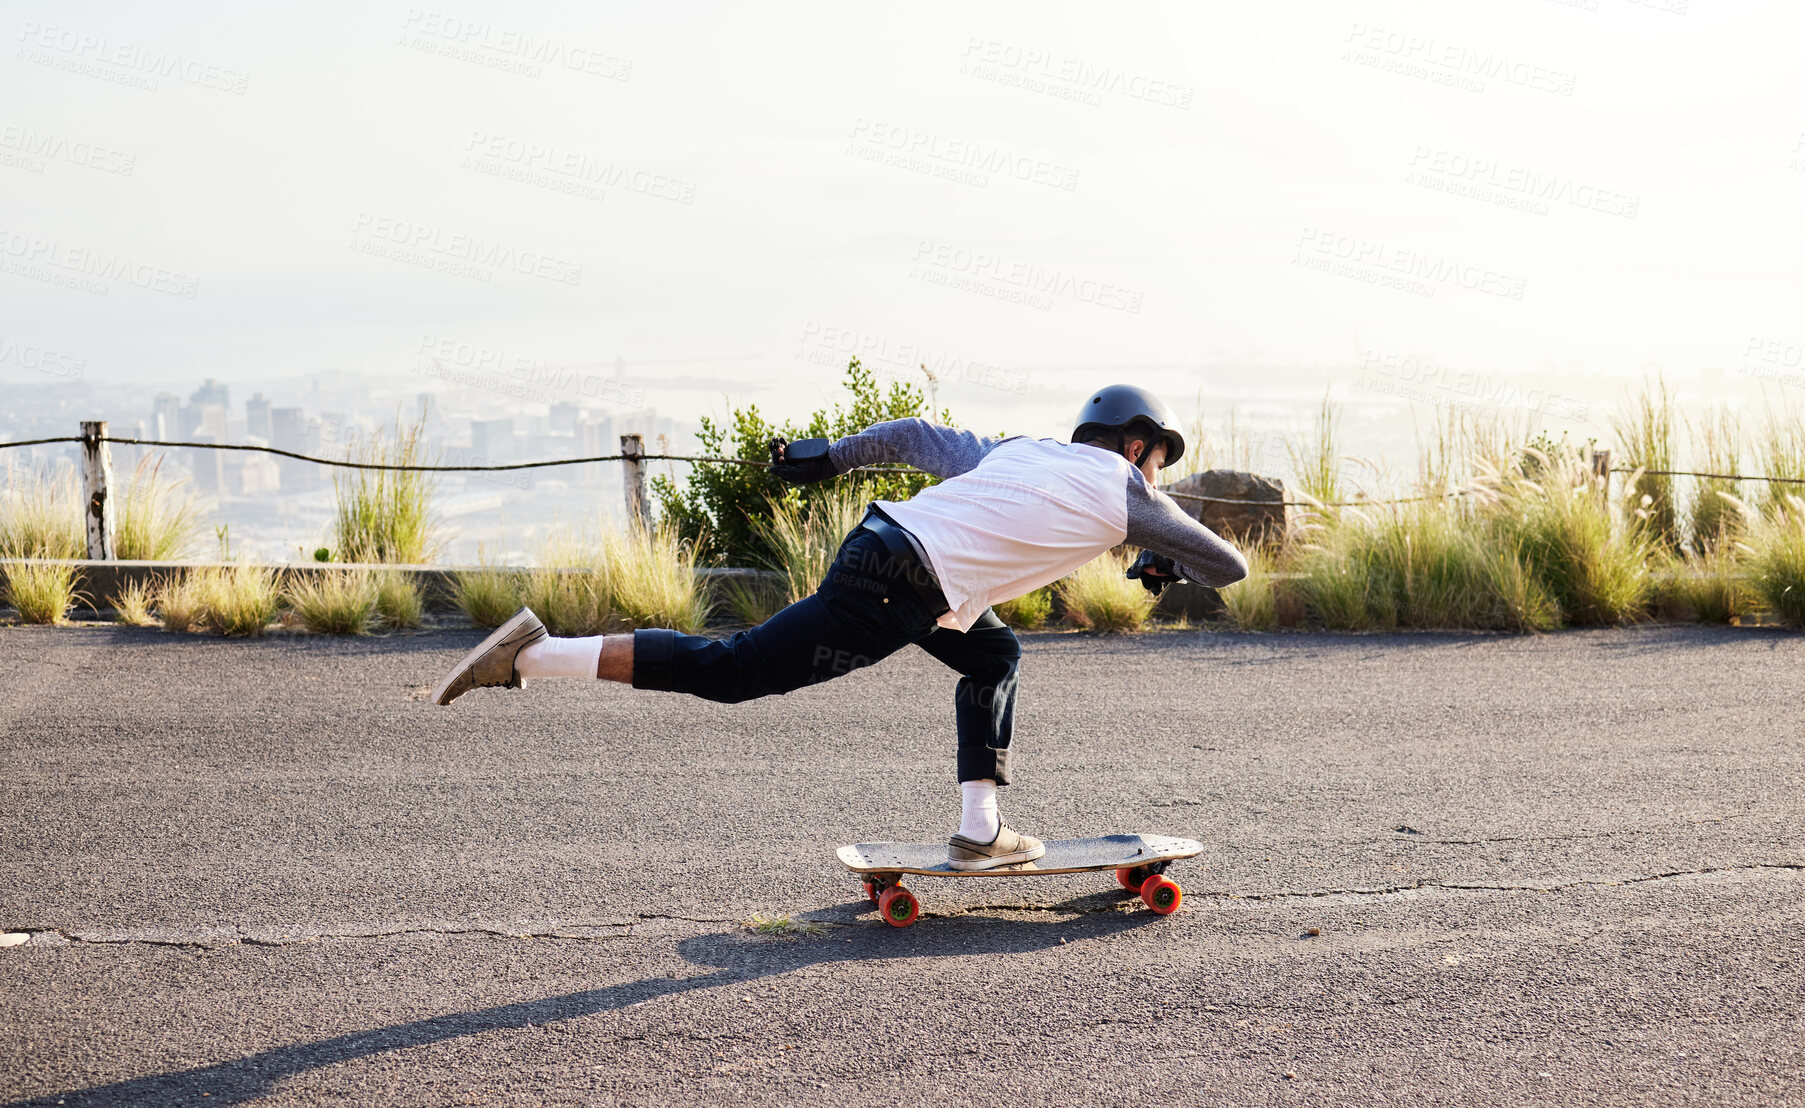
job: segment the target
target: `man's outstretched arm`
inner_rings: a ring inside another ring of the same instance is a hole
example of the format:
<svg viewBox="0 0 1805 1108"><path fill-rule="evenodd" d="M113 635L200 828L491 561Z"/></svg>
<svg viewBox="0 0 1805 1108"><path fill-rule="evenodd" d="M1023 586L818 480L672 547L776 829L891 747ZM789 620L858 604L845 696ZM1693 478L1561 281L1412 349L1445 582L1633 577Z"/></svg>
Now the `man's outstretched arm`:
<svg viewBox="0 0 1805 1108"><path fill-rule="evenodd" d="M1126 542L1173 559L1178 577L1211 587L1222 587L1247 577L1248 570L1246 560L1234 546L1188 515L1169 497L1157 490L1136 471L1129 478Z"/></svg>
<svg viewBox="0 0 1805 1108"><path fill-rule="evenodd" d="M946 427L918 417L913 417L875 424L858 433L838 440L829 449L829 455L837 471L843 473L860 466L900 462L942 478L953 477L973 469L998 441L977 436L973 432Z"/></svg>

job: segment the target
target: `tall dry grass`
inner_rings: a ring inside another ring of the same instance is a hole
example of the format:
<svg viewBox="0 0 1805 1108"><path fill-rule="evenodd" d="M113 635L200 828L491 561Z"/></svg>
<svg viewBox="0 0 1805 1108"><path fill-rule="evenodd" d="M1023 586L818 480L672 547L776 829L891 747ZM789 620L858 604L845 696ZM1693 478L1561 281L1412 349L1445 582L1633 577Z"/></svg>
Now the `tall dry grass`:
<svg viewBox="0 0 1805 1108"><path fill-rule="evenodd" d="M354 570L325 570L293 574L284 591L285 598L296 619L309 631L319 634L362 635L369 633L376 616L377 592L374 581L368 573Z"/></svg>
<svg viewBox="0 0 1805 1108"><path fill-rule="evenodd" d="M460 571L454 575L451 587L453 602L474 625L491 629L499 626L521 608L526 580L525 571L485 563L474 569Z"/></svg>
<svg viewBox="0 0 1805 1108"><path fill-rule="evenodd" d="M1805 495L1805 413L1784 398L1777 409L1769 402L1766 407L1764 424L1758 450L1763 475L1780 480L1767 482L1762 489L1762 510L1771 517L1791 512L1790 498Z"/></svg>
<svg viewBox="0 0 1805 1108"><path fill-rule="evenodd" d="M336 504L333 526L334 555L340 562L421 564L436 560L447 540L432 503L439 484L434 474L410 471L343 469L334 472ZM403 427L398 416L391 428L380 429L348 455L363 462L397 465L427 465L424 436L425 413L413 423Z"/></svg>
<svg viewBox="0 0 1805 1108"><path fill-rule="evenodd" d="M1527 563L1508 543L1497 543L1475 510L1448 498L1344 512L1298 558L1298 588L1307 605L1325 627L1343 630L1441 629L1469 628L1526 631L1548 630L1558 625L1560 614L1552 596Z"/></svg>
<svg viewBox="0 0 1805 1108"><path fill-rule="evenodd" d="M1051 616L1053 607L1052 588L1042 587L1018 597L998 602L991 607L999 619L1012 628L1019 630L1038 630L1045 626Z"/></svg>
<svg viewBox="0 0 1805 1108"><path fill-rule="evenodd" d="M1733 479L1707 477L1697 479L1687 521L1693 553L1706 556L1734 541L1742 518L1735 502L1741 497L1740 482ZM1693 443L1693 466L1706 473L1735 474L1742 460L1742 433L1731 411L1723 405L1714 405L1695 422L1688 418L1688 437Z"/></svg>
<svg viewBox="0 0 1805 1108"><path fill-rule="evenodd" d="M1805 498L1794 495L1786 497L1783 507L1750 522L1741 544L1743 581L1763 610L1784 626L1805 630Z"/></svg>
<svg viewBox="0 0 1805 1108"><path fill-rule="evenodd" d="M125 626L153 626L157 622L153 612L157 587L155 582L147 579L139 579L128 583L108 601L115 614L115 622Z"/></svg>
<svg viewBox="0 0 1805 1108"><path fill-rule="evenodd" d="M224 567L205 567L193 572L205 623L220 634L237 637L251 637L263 635L281 610L281 584L277 571L271 567L243 563Z"/></svg>
<svg viewBox="0 0 1805 1108"><path fill-rule="evenodd" d="M115 545L118 559L172 561L192 556L202 537L199 502L184 479L172 480L161 476L163 454L141 457L124 488L116 518Z"/></svg>
<svg viewBox="0 0 1805 1108"><path fill-rule="evenodd" d="M1325 393L1313 427L1300 437L1287 439L1286 447L1298 485L1298 491L1322 505L1332 505L1344 500L1347 491L1342 479L1343 467L1340 440L1340 412Z"/></svg>
<svg viewBox="0 0 1805 1108"><path fill-rule="evenodd" d="M860 521L867 506L852 488L835 488L815 498L807 508L795 500L773 501L770 521L755 521L755 530L775 553L769 567L783 576L787 601L793 603L813 594L825 577L844 538Z"/></svg>
<svg viewBox="0 0 1805 1108"><path fill-rule="evenodd" d="M160 581L155 590L155 606L157 614L165 630L179 632L198 631L204 627L207 615L204 592L196 574L175 574Z"/></svg>
<svg viewBox="0 0 1805 1108"><path fill-rule="evenodd" d="M9 460L4 470L5 489L0 490L0 558L79 559L86 555L86 539L76 475L69 471L54 474L41 468L23 466Z"/></svg>
<svg viewBox="0 0 1805 1108"><path fill-rule="evenodd" d="M611 596L610 567L598 544L568 531L554 533L537 551L537 565L525 573L519 602L532 609L552 635L562 637L595 635L618 627Z"/></svg>
<svg viewBox="0 0 1805 1108"><path fill-rule="evenodd" d="M413 574L400 570L375 571L373 584L376 596L376 619L381 626L390 630L416 629L423 625L425 613L425 600L420 583Z"/></svg>
<svg viewBox="0 0 1805 1108"><path fill-rule="evenodd" d="M1555 456L1540 455L1540 480L1508 479L1496 489L1496 503L1490 514L1493 533L1519 557L1558 606L1564 622L1580 625L1612 625L1631 621L1642 615L1652 587L1650 560L1660 539L1657 531L1642 518L1625 520L1608 507L1601 479L1594 479L1586 462L1575 451Z"/></svg>
<svg viewBox="0 0 1805 1108"><path fill-rule="evenodd" d="M1262 632L1275 630L1278 625L1278 607L1275 576L1276 556L1263 546L1249 546L1242 551L1248 565L1248 575L1241 580L1219 590L1219 595L1224 605L1226 620L1233 629L1241 631Z"/></svg>
<svg viewBox="0 0 1805 1108"><path fill-rule="evenodd" d="M1619 464L1631 471L1624 498L1626 512L1655 542L1675 550L1682 542L1678 510L1674 494L1675 478L1664 471L1675 470L1675 420L1671 397L1663 379L1658 377L1651 383L1646 381L1627 411L1614 415L1611 422L1622 457Z"/></svg>
<svg viewBox="0 0 1805 1108"><path fill-rule="evenodd" d="M611 606L620 619L629 626L670 628L686 633L697 633L705 627L711 604L705 588L696 573L696 547L682 541L674 528L662 526L604 533L600 549Z"/></svg>
<svg viewBox="0 0 1805 1108"><path fill-rule="evenodd" d="M24 622L38 624L59 624L65 622L68 613L82 596L75 586L75 567L69 564L12 562L6 565L0 576L0 597L16 609Z"/></svg>
<svg viewBox="0 0 1805 1108"><path fill-rule="evenodd" d="M722 579L718 588L717 603L738 623L749 625L761 624L784 606L788 588L781 588L760 577L735 576Z"/></svg>
<svg viewBox="0 0 1805 1108"><path fill-rule="evenodd" d="M1155 597L1137 581L1124 576L1132 559L1112 552L1107 552L1052 585L1064 609L1067 621L1082 629L1103 633L1117 633L1138 630L1145 625L1155 605Z"/></svg>

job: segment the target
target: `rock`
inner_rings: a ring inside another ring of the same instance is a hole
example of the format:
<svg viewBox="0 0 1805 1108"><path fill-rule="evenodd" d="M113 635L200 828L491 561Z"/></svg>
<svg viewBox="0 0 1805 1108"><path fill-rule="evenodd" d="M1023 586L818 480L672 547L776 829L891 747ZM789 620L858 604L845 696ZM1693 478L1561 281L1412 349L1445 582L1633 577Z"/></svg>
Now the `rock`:
<svg viewBox="0 0 1805 1108"><path fill-rule="evenodd" d="M6 933L0 935L0 948L22 945L30 941L30 933Z"/></svg>
<svg viewBox="0 0 1805 1108"><path fill-rule="evenodd" d="M1262 543L1278 542L1283 539L1287 522L1283 480L1232 470L1208 470L1192 474L1163 489L1191 516L1225 537ZM1254 501L1258 503L1229 503L1224 501Z"/></svg>

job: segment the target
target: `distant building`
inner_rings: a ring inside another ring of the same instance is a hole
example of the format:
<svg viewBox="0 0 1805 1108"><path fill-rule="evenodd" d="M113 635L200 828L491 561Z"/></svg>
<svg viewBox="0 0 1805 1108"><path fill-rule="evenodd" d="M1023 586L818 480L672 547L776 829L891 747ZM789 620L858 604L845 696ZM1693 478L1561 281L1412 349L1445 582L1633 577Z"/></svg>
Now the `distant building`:
<svg viewBox="0 0 1805 1108"><path fill-rule="evenodd" d="M287 407L270 409L271 434L270 445L278 449L317 456L318 438L317 422L310 424L303 409L298 407ZM280 488L286 491L301 492L312 490L321 484L320 465L289 458L277 457Z"/></svg>
<svg viewBox="0 0 1805 1108"><path fill-rule="evenodd" d="M586 419L580 422L577 431L576 457L590 457L615 454L619 452L619 444L613 419L606 416L594 419ZM618 471L619 463L590 463L581 467L584 478L599 481L612 469Z"/></svg>
<svg viewBox="0 0 1805 1108"><path fill-rule="evenodd" d="M512 461L515 448L512 418L471 420L472 457L478 460L478 464Z"/></svg>
<svg viewBox="0 0 1805 1108"><path fill-rule="evenodd" d="M224 456L220 461L222 489L228 496L253 497L277 491L281 486L281 475L276 456L255 452L213 452ZM258 445L271 445L253 438L252 443Z"/></svg>
<svg viewBox="0 0 1805 1108"><path fill-rule="evenodd" d="M196 406L211 404L217 404L225 408L230 407L229 387L208 377L203 384L191 395L189 403Z"/></svg>
<svg viewBox="0 0 1805 1108"><path fill-rule="evenodd" d="M227 441L227 410L224 405L210 402L191 406L194 417L189 434L203 437L208 441L222 442Z"/></svg>
<svg viewBox="0 0 1805 1108"><path fill-rule="evenodd" d="M246 403L245 431L248 437L260 438L267 442L271 436L270 414L271 408L270 402L257 392Z"/></svg>
<svg viewBox="0 0 1805 1108"><path fill-rule="evenodd" d="M177 396L167 393L159 393L154 400L150 428L153 437L159 440L170 441L185 433L181 401Z"/></svg>
<svg viewBox="0 0 1805 1108"><path fill-rule="evenodd" d="M193 475L195 491L203 496L219 496L224 488L224 474L223 455L231 452L207 449L189 449L181 452L186 455L184 460ZM206 443L221 441L220 436L197 430L190 435L190 441Z"/></svg>
<svg viewBox="0 0 1805 1108"><path fill-rule="evenodd" d="M550 406L548 429L551 434L576 434L581 417L581 409L577 403L557 403Z"/></svg>

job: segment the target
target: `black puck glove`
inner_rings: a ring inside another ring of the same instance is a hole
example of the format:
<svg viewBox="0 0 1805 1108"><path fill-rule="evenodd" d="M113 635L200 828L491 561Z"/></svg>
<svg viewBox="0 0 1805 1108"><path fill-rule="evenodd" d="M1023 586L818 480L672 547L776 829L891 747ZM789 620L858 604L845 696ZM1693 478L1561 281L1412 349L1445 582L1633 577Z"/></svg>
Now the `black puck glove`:
<svg viewBox="0 0 1805 1108"><path fill-rule="evenodd" d="M1144 549L1136 560L1126 571L1126 578L1138 580L1145 589L1156 596L1160 595L1167 586L1180 580L1174 561L1169 557Z"/></svg>
<svg viewBox="0 0 1805 1108"><path fill-rule="evenodd" d="M840 475L829 454L830 440L826 438L814 438L789 442L781 437L773 437L770 442L771 458L770 473L791 485L811 484Z"/></svg>

